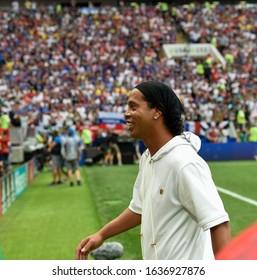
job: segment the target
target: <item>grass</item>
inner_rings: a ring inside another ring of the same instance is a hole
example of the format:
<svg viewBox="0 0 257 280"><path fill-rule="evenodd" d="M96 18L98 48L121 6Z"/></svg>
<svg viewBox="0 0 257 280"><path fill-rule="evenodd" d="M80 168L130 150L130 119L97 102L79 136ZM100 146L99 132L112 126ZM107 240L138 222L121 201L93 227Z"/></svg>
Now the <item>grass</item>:
<svg viewBox="0 0 257 280"><path fill-rule="evenodd" d="M137 165L125 165L121 166L112 166L108 167L96 166L87 168L86 171L90 185L92 188L92 192L101 222L103 225L121 213L129 204L132 197L133 185L137 175L138 167ZM130 259L132 260L141 259L140 239L139 234L141 228L137 227L111 239L108 241L116 241L121 243L124 247L124 256L120 259Z"/></svg>
<svg viewBox="0 0 257 280"><path fill-rule="evenodd" d="M4 259L19 260L52 260L56 259L65 260L74 259L76 246L82 238L99 228L99 221L91 195L90 190L85 182L81 187L70 188L67 184L51 187L47 185L52 180L50 172L44 172L39 174L34 182L27 189L12 205L2 217L0 220L0 250L2 250Z"/></svg>
<svg viewBox="0 0 257 280"><path fill-rule="evenodd" d="M39 174L35 180L19 198L14 202L5 215L0 218L0 254L2 249L4 259L25 260L39 259L44 260L72 260L77 246L81 239L93 233L106 223L115 217L128 206L132 195L133 186L138 170L138 165L131 165L103 167L95 165L83 168L82 173L84 180L83 186L71 188L66 184L53 187L46 186L51 180L51 174L45 171ZM257 161L245 161L231 162L209 162L215 183L219 186L249 198L257 200L257 178L256 173ZM232 236L236 235L256 221L256 206L244 202L225 194L220 193L226 209L231 217ZM122 259L132 260L141 259L139 227L108 240L120 242L124 245L124 254Z"/></svg>
<svg viewBox="0 0 257 280"><path fill-rule="evenodd" d="M228 161L226 162L210 162L209 165L211 169L213 176L215 182L217 186L221 187L245 197L252 199L257 201L257 178L256 174L257 168L257 161ZM243 230L252 224L257 221L256 206L244 202L222 193L220 195L227 211L229 213L232 232L233 236L237 235Z"/></svg>

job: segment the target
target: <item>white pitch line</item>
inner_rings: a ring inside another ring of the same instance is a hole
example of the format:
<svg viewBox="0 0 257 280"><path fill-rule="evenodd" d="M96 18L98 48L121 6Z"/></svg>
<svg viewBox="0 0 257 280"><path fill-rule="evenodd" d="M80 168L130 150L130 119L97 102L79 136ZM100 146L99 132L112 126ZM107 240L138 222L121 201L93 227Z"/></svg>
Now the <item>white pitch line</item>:
<svg viewBox="0 0 257 280"><path fill-rule="evenodd" d="M230 191L220 187L217 187L218 191L219 191L233 197L245 202L246 202L253 205L257 206L257 201L254 200L240 195L236 193Z"/></svg>

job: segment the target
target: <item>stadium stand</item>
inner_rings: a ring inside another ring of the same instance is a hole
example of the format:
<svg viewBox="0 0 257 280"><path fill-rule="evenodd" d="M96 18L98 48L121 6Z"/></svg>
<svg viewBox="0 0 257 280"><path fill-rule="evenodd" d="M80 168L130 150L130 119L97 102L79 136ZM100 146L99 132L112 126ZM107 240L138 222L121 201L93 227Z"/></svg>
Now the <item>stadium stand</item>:
<svg viewBox="0 0 257 280"><path fill-rule="evenodd" d="M89 2L83 8L79 1L64 1L54 4L50 1L26 1L21 5L19 1L1 2L0 19L0 68L0 89L3 111L10 115L13 129L22 129L22 135L35 135L39 131L45 131L71 125L75 127L82 123L88 123L95 134L98 128L109 129L109 125L120 134L127 134L120 116L125 111L127 95L132 87L143 80L155 79L163 82L172 87L181 100L186 110L185 116L186 128L200 135L205 142L208 131L214 121L219 133L219 142L240 141L240 134L245 131L247 142L250 129L255 126L257 120L256 79L257 59L256 39L257 5L248 3L226 4L215 2L191 2L187 4L173 4L161 5L154 1L148 2L153 5L147 5L138 1L107 1ZM208 44L215 47L224 59L225 65L208 54L203 57L192 57L188 54L180 58L167 57L163 49L163 45L174 45L179 42L187 44ZM110 114L112 121L99 121L100 112Z"/></svg>

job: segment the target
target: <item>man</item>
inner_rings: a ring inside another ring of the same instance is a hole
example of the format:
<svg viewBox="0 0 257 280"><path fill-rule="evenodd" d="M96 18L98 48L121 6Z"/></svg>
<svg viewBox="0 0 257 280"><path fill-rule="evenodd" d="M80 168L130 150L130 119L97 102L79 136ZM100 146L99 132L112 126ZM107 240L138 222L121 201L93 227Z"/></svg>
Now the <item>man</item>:
<svg viewBox="0 0 257 280"><path fill-rule="evenodd" d="M106 225L96 233L82 240L76 250L76 259L87 259L90 252L100 246L107 239L141 224L142 255L144 259L199 259L214 259L216 253L222 249L230 240L230 232L229 219L211 176L211 173L206 163L197 153L200 147L200 140L195 134L183 132L183 108L175 93L167 86L158 82L151 81L139 84L132 91L128 99L128 109L125 113L126 123L132 137L143 141L147 149L141 157L139 165L139 172L134 186L133 197L128 208L116 218Z"/></svg>
<svg viewBox="0 0 257 280"><path fill-rule="evenodd" d="M53 177L53 181L49 184L50 186L54 186L58 184L62 184L62 165L61 146L61 139L60 132L57 130L56 129L53 133L53 139L48 145L48 152L52 153L51 154L52 167Z"/></svg>
<svg viewBox="0 0 257 280"><path fill-rule="evenodd" d="M119 147L117 141L118 136L115 132L114 134L110 129L108 129L105 141L103 141L106 146L106 149L104 155L104 163L106 166L109 165L113 165L114 161L115 157L116 158L118 166L121 166L122 164L122 155Z"/></svg>
<svg viewBox="0 0 257 280"><path fill-rule="evenodd" d="M88 126L89 125L86 125L81 132L81 137L84 147L82 157L83 161L84 162L80 164L83 165L84 165L87 155L87 151L89 147L90 148L92 144L92 133Z"/></svg>
<svg viewBox="0 0 257 280"><path fill-rule="evenodd" d="M44 168L45 163L48 163L49 165L49 155L47 147L47 138L44 133L43 131L38 131L38 132L35 137L36 137L37 142L41 147L39 150L39 151L36 156L37 162L37 169L40 171L42 171Z"/></svg>
<svg viewBox="0 0 257 280"><path fill-rule="evenodd" d="M1 107L0 109L0 128L5 129L9 129L10 127L10 123L11 125L10 119L8 114L2 113Z"/></svg>
<svg viewBox="0 0 257 280"><path fill-rule="evenodd" d="M105 158L105 164L108 165L113 165L114 160L115 156L117 158L117 162L118 166L121 166L122 164L122 155L119 147L114 137L112 137L106 142L108 143L108 147L107 152Z"/></svg>
<svg viewBox="0 0 257 280"><path fill-rule="evenodd" d="M257 121L255 121L255 124L253 124L249 131L249 141L252 142L257 142ZM257 155L256 156L255 154L254 159L257 160Z"/></svg>
<svg viewBox="0 0 257 280"><path fill-rule="evenodd" d="M80 171L78 167L78 162L81 156L82 150L82 144L81 140L77 137L76 138L75 132L73 129L69 128L67 131L67 137L63 138L64 156L67 169L69 183L72 188L74 185L74 183L72 178L72 174L75 173L77 184L79 187L81 184L81 176Z"/></svg>

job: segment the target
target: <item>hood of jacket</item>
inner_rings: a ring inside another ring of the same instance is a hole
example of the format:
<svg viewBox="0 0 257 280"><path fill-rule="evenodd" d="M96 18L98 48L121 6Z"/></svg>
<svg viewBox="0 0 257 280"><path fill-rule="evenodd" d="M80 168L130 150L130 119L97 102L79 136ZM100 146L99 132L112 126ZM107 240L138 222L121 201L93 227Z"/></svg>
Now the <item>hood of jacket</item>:
<svg viewBox="0 0 257 280"><path fill-rule="evenodd" d="M168 142L152 156L151 155L148 149L145 152L145 156L150 160L156 161L160 159L176 147L180 145L186 145L191 147L197 152L200 150L201 146L201 141L199 137L193 133L191 132L183 132L183 134L179 135L174 137Z"/></svg>

